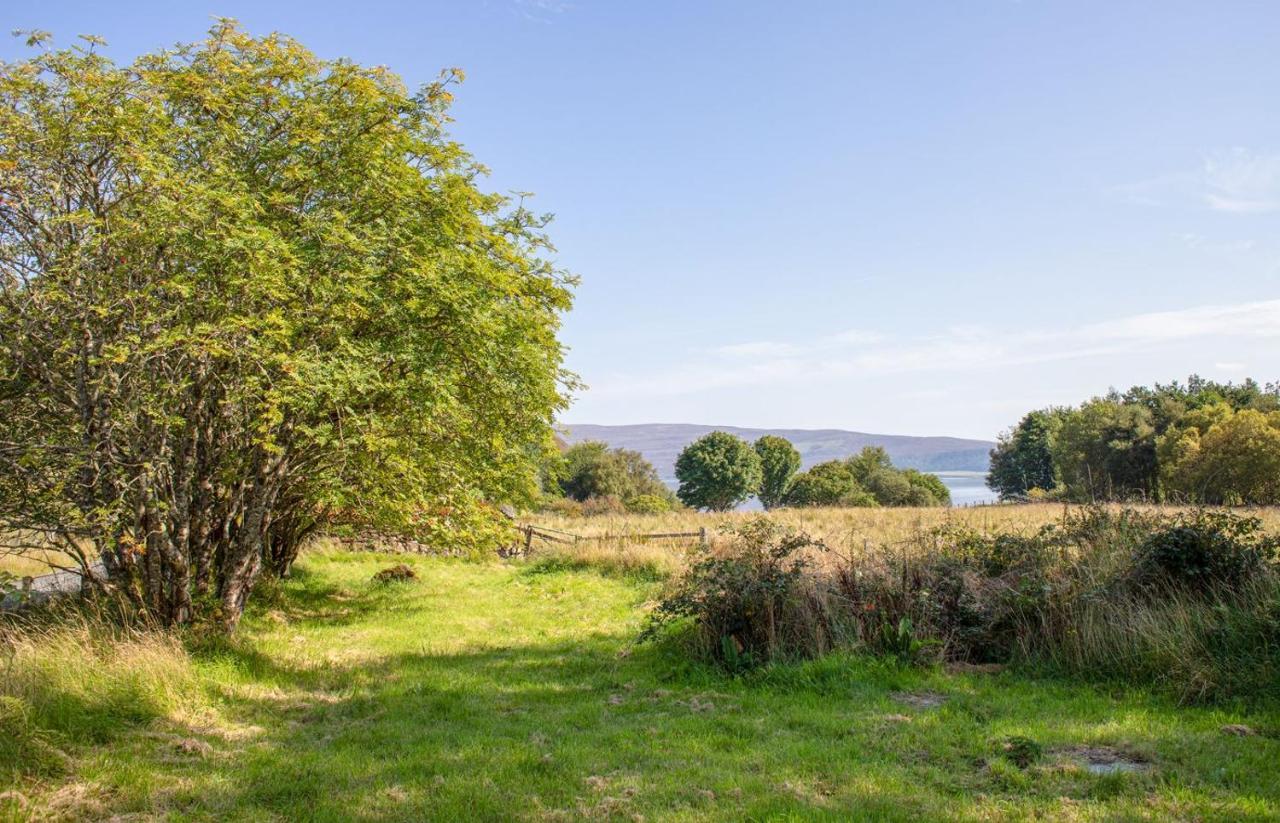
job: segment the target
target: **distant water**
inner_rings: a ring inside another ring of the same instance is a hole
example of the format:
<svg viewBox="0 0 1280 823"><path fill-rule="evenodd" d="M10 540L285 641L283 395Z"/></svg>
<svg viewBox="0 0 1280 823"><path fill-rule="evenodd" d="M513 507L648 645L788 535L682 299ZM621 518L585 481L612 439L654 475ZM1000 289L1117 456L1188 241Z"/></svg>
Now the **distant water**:
<svg viewBox="0 0 1280 823"><path fill-rule="evenodd" d="M998 495L987 487L985 483L985 474L978 472L936 472L938 476L950 491L953 505L959 506L998 502Z"/></svg>
<svg viewBox="0 0 1280 823"><path fill-rule="evenodd" d="M975 472L957 471L955 472L934 472L950 490L953 506L968 506L998 502L998 495L985 485L985 472ZM739 511L760 511L764 509L754 497L737 507Z"/></svg>

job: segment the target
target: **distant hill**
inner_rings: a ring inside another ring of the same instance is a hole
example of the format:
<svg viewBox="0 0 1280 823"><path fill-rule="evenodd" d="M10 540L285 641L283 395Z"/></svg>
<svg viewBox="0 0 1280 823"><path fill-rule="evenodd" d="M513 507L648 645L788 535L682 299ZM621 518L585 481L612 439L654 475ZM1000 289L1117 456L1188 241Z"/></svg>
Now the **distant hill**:
<svg viewBox="0 0 1280 823"><path fill-rule="evenodd" d="M948 437L923 437L872 434L834 429L811 430L795 429L758 429L690 424L642 424L614 426L579 424L559 426L566 442L573 444L587 440L604 441L610 445L640 452L654 465L663 481L672 486L676 485L673 466L679 453L688 443L712 431L725 431L751 441L768 434L784 437L793 443L800 453L804 468L823 461L851 456L866 446L884 447L897 467L933 472L984 472L988 469L989 452L996 444L989 441Z"/></svg>

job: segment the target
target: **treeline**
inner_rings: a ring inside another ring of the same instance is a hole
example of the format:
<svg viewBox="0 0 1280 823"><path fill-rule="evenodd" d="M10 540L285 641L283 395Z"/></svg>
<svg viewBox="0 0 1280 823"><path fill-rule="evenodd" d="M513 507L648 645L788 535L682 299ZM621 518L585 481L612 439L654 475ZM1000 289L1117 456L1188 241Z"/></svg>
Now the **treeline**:
<svg viewBox="0 0 1280 823"><path fill-rule="evenodd" d="M604 442L587 441L566 449L560 458L546 464L543 471L544 508L570 514L655 513L682 506L724 512L756 496L767 509L789 506L934 506L951 504L949 490L935 475L894 467L885 449L870 446L848 459L826 461L800 473L801 455L786 438L768 435L750 443L726 432L713 432L689 444L676 459L676 473L680 486L674 494L663 485L652 465L636 451L609 448Z"/></svg>
<svg viewBox="0 0 1280 823"><path fill-rule="evenodd" d="M1003 436L992 451L987 484L1005 500L1063 500L1076 502L1134 500L1221 505L1264 505L1280 503L1280 384L1220 383L1193 375L1187 382L1134 387L1122 393L1115 390L1074 407L1054 407L1030 412Z"/></svg>

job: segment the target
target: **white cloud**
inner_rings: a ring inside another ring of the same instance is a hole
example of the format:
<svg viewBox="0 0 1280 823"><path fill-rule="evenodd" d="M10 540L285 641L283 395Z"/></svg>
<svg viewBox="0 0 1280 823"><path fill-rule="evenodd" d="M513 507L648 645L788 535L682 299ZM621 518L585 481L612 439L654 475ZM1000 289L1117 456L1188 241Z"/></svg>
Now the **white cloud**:
<svg viewBox="0 0 1280 823"><path fill-rule="evenodd" d="M874 333L839 333L806 340L752 342L726 345L703 352L681 366L653 374L617 374L589 380L593 393L632 396L672 396L722 388L748 386L781 386L805 382L846 380L870 376L936 372L980 372L1031 364L1107 356L1151 350L1182 342L1280 339L1280 299L1230 305L1214 305L1136 315L1072 327L1032 330L995 330L971 326L954 327L933 335L891 338ZM1238 364L1226 362L1216 364L1225 371Z"/></svg>
<svg viewBox="0 0 1280 823"><path fill-rule="evenodd" d="M1280 154L1257 155L1238 147L1230 152L1207 158L1204 165L1205 197L1211 208L1222 211L1241 213L1268 212L1280 208Z"/></svg>
<svg viewBox="0 0 1280 823"><path fill-rule="evenodd" d="M1216 369L1227 372L1241 373L1247 370L1246 364L1237 362L1217 362L1213 364Z"/></svg>
<svg viewBox="0 0 1280 823"><path fill-rule="evenodd" d="M1280 153L1260 154L1242 148L1206 155L1198 169L1165 174L1139 182L1116 187L1112 192L1139 205L1199 207L1228 213L1245 214L1266 213L1280 209Z"/></svg>

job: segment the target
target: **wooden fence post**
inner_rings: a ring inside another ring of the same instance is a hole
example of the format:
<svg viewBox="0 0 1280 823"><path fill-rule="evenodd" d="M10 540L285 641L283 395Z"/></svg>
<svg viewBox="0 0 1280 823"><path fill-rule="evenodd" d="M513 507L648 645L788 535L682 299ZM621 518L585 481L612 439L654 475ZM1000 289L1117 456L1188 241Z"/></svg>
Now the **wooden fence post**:
<svg viewBox="0 0 1280 823"><path fill-rule="evenodd" d="M699 533L701 546L705 547L708 545L708 541L707 528L704 526L702 526Z"/></svg>
<svg viewBox="0 0 1280 823"><path fill-rule="evenodd" d="M524 552L526 555L530 553L534 535L533 526L526 526L524 530L525 532L525 545Z"/></svg>

